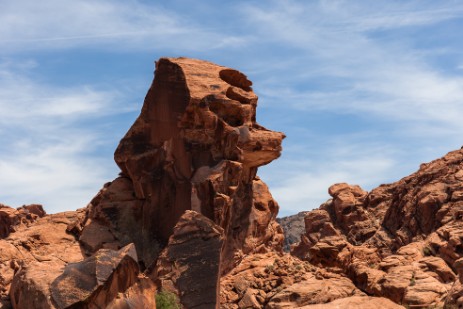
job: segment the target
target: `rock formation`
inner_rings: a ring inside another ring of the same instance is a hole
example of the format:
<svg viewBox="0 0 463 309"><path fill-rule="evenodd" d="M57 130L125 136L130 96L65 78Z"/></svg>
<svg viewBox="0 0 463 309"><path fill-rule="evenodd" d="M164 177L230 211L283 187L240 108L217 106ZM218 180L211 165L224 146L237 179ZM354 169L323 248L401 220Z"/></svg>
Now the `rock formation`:
<svg viewBox="0 0 463 309"><path fill-rule="evenodd" d="M75 237L66 232L67 226L78 220L79 216L83 215L82 211L76 211L44 216L36 219L33 223L14 226L14 231L10 233L8 237L0 240L0 272L1 302L4 308L10 308L10 296L14 308L53 308L50 298L49 286L55 278L61 274L66 264L80 261L83 257L79 244ZM34 205L32 209L42 209Z"/></svg>
<svg viewBox="0 0 463 309"><path fill-rule="evenodd" d="M57 220L69 214L47 216L31 225L36 219L45 214L32 206L17 210L1 206L2 236L6 237L4 266L7 270L3 286L5 294L9 293L14 308L66 308L83 307L133 308L153 306L155 289L176 292L185 307L219 307L219 281L221 274L227 273L249 254L281 251L283 238L282 230L275 220L278 208L267 187L256 174L258 167L268 163L280 156L283 134L267 130L256 122L257 99L246 76L238 71L204 61L182 58L162 58L156 64L155 78L148 92L140 115L120 143L115 153L115 160L121 170L120 176L102 188L85 210L72 214L72 220ZM37 244L49 235L45 231L36 233L23 246L33 254L35 249L42 251L50 244L57 252L50 249L47 254L35 255L29 260L16 257L15 247L10 244L15 237L26 238L25 234L41 227L44 221L44 227L55 232L53 240ZM57 257L72 248L73 255ZM27 293L35 296L31 299L26 298ZM60 245L66 238L66 248ZM147 292L153 296L146 299Z"/></svg>
<svg viewBox="0 0 463 309"><path fill-rule="evenodd" d="M138 261L134 245L131 244L117 251L106 249L101 249L95 254L77 263L70 263L65 266L61 275L54 279L50 286L51 298L58 308L106 308L119 293L126 291L129 287L135 283L139 272Z"/></svg>
<svg viewBox="0 0 463 309"><path fill-rule="evenodd" d="M291 245L299 242L301 236L305 230L305 224L304 219L307 212L299 212L297 214L280 218L277 218L277 222L279 223L283 230L284 236L284 241L283 250L289 253Z"/></svg>
<svg viewBox="0 0 463 309"><path fill-rule="evenodd" d="M282 232L274 220L279 207L271 196L266 185L256 176L257 168L279 157L281 150L282 133L270 131L256 123L257 97L252 90L250 81L241 72L203 61L181 58L161 58L156 65L155 78L148 92L140 115L120 143L115 153L115 159L122 172L120 177L106 186L91 203L81 240L91 252L115 242L122 244L135 243L141 261L148 267L156 260L162 247L166 245L176 223L185 211L193 210L207 217L223 229L226 236L222 254L222 271L226 272L239 262L243 255L281 248ZM107 229L96 244L86 241L87 235L98 229Z"/></svg>
<svg viewBox="0 0 463 309"><path fill-rule="evenodd" d="M318 209L308 213L305 218L306 230L299 245L293 249L292 253L300 258L320 267L328 267L349 276L357 287L370 295L385 296L398 303L421 308L436 306L463 306L463 290L458 276L463 255L463 186L463 150L451 152L442 158L422 165L417 172L395 183L388 185L382 185L368 193L359 187L346 184L337 184L330 187L329 192L332 198Z"/></svg>
<svg viewBox="0 0 463 309"><path fill-rule="evenodd" d="M43 217L45 215L45 211L43 210L42 205L32 204L34 205L25 205L16 209L0 204L0 239L7 237L11 232L15 232L23 226L28 226L39 218Z"/></svg>
<svg viewBox="0 0 463 309"><path fill-rule="evenodd" d="M193 211L186 211L177 224L174 229L174 233L170 238L167 248L159 258L156 267L156 273L151 276L158 281L159 289L175 292L176 290L181 291L180 300L183 305L187 308L217 308L219 301L220 255L222 250L224 238L223 229L213 222L202 215Z"/></svg>
<svg viewBox="0 0 463 309"><path fill-rule="evenodd" d="M161 294L170 296L161 301L178 301L182 308L392 308L463 307L463 150L451 152L443 158L421 166L419 171L399 181L367 192L355 185L335 184L328 189L332 199L304 216L304 227L300 242L292 247L292 255L282 253L283 231L275 220L278 208L267 187L257 175L257 168L277 158L281 151L282 133L270 131L256 123L257 99L246 76L238 71L203 61L183 58L161 58L156 65L155 78L148 92L140 115L120 143L115 153L115 160L121 170L119 177L104 186L85 209L47 216L40 205L30 205L15 209L0 204L0 308L29 309L99 308L118 309L155 308Z"/></svg>

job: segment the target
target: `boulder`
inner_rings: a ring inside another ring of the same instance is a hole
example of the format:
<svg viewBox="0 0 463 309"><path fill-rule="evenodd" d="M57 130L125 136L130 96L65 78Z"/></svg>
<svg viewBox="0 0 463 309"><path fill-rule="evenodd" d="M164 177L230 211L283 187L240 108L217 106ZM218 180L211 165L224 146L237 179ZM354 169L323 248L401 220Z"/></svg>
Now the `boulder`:
<svg viewBox="0 0 463 309"><path fill-rule="evenodd" d="M63 272L49 284L50 294L52 300L58 309L71 308L105 308L118 294L123 292L133 284L135 283L139 271L136 252L134 244L130 244L118 251L107 249L100 249L96 254L77 263L70 263L65 266Z"/></svg>
<svg viewBox="0 0 463 309"><path fill-rule="evenodd" d="M42 206L37 204L27 205L22 206L16 209L10 207L2 204L0 204L0 239L7 237L10 233L14 232L20 228L20 226L29 226L33 222L42 217L46 214Z"/></svg>
<svg viewBox="0 0 463 309"><path fill-rule="evenodd" d="M156 271L152 276L154 280L159 282L159 289L179 294L181 304L186 308L219 308L219 285L221 260L221 252L224 242L223 229L211 220L200 214L194 211L186 211L174 228L174 233L170 238L167 247L162 253L157 263Z"/></svg>
<svg viewBox="0 0 463 309"><path fill-rule="evenodd" d="M2 271L0 278L2 289L2 300L10 302L15 309L38 308L55 308L51 300L49 288L54 279L61 274L66 264L80 261L84 258L78 242L73 235L66 232L67 227L74 222L82 215L81 211L60 213L45 216L36 220L28 226L22 226L6 238L0 241L0 267Z"/></svg>

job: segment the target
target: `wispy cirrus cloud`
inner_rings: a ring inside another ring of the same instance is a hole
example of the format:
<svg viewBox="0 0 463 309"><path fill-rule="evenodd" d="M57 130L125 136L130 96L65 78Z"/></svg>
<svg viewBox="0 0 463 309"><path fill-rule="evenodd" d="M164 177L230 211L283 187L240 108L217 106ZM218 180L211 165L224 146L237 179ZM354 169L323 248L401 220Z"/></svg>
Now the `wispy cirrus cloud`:
<svg viewBox="0 0 463 309"><path fill-rule="evenodd" d="M299 154L293 158L289 158L273 163L276 166L269 166L261 169L260 173L263 179L268 182L271 192L281 206L280 210L281 216L316 208L329 198L328 189L332 184L343 182L360 185L364 190L370 190L383 182L398 179L396 168L400 165L394 158L397 154L392 150L373 142L354 144L349 141L332 141L316 150L323 154L323 158L307 155L311 152L308 145L298 150Z"/></svg>
<svg viewBox="0 0 463 309"><path fill-rule="evenodd" d="M181 55L202 58L239 69L250 76L260 97L258 119L269 128L284 131L287 135L282 158L261 170L262 178L268 182L284 213L316 207L327 198L326 189L333 182L345 181L357 183L368 189L382 182L394 180L415 170L419 163L433 159L460 145L463 113L462 43L459 34L463 17L463 5L456 1L294 1L290 0L242 1L218 4L212 1L196 2L173 0L162 4L145 1L82 0L66 3L56 0L34 1L0 2L0 17L4 25L0 30L1 56L16 57L11 65L4 59L0 61L0 113L8 115L0 125L0 134L3 144L0 150L0 190L21 196L30 196L30 200L58 205L60 200L74 200L70 209L87 202L108 175L116 170L101 163L101 151L110 153L123 133L110 135L95 123L126 121L127 125L134 119L117 116L125 112L120 102L135 101L140 105L142 98L134 99L132 91L146 91L129 78L148 79L139 75L113 71L103 74L112 65L109 59L116 54L123 55L114 61L127 62L127 68L140 56L149 59L147 66L160 55ZM78 62L93 61L84 73L74 65L75 73L95 76L96 86L80 81L65 85L59 82L62 75L50 76L47 82L31 75L45 58L59 55ZM111 82L118 80L124 88L97 82L109 76ZM108 155L105 159L109 165L112 161ZM10 196L7 201L20 201ZM27 187L27 195L20 192Z"/></svg>
<svg viewBox="0 0 463 309"><path fill-rule="evenodd" d="M463 76L451 74L430 62L428 58L434 51L414 46L414 40L428 34L416 29L412 38L402 34L395 34L393 41L386 35L371 35L376 31L394 31L400 29L435 25L444 21L463 18L463 5L450 6L446 3L430 3L426 6L419 6L417 2L376 2L372 5L354 4L343 1L327 2L323 1L306 4L290 1L274 1L274 7L247 6L244 10L254 17L251 22L262 39L286 42L287 46L304 50L305 54L301 53L294 59L268 67L283 73L283 77L279 74L264 80L261 91L265 99L276 104L286 99L293 108L306 111L315 109L354 114L367 113L374 117L405 122L428 122L428 125L451 127L461 129L462 125L460 120L463 115ZM441 58L447 55L440 50ZM287 83L281 83L282 78Z"/></svg>
<svg viewBox="0 0 463 309"><path fill-rule="evenodd" d="M3 1L0 5L0 18L4 25L0 30L0 42L4 47L3 53L30 50L65 49L83 47L91 47L100 49L127 50L149 50L153 48L169 48L169 50L197 50L205 47L212 48L217 48L231 44L236 45L244 40L229 34L217 33L214 28L204 27L188 16L177 14L174 10L165 9L162 5L135 1L84 0L69 2L54 0L40 1L25 0L20 2Z"/></svg>
<svg viewBox="0 0 463 309"><path fill-rule="evenodd" d="M131 109L121 105L121 98L116 99L116 90L109 93L107 89L99 89L86 85L67 87L57 87L36 81L29 74L35 65L19 66L4 61L0 66L0 114L3 115L0 125L0 138L2 142L0 146L0 190L2 197L2 203L17 206L28 203L42 203L48 212L56 212L67 208L84 207L102 184L115 176L117 170L110 160L103 160L102 156L95 157L91 154L100 147L105 147L105 137L102 131L98 129L98 121L116 113L127 113ZM82 118L93 119L93 124L79 125Z"/></svg>
<svg viewBox="0 0 463 309"><path fill-rule="evenodd" d="M274 61L260 70L256 68L256 74L260 77L260 100L266 102L268 111L278 114L276 122L288 115L283 130L295 131L296 127L305 127L308 133L302 134L285 143L305 143L312 146L296 151L287 146L281 160L263 169L263 178L268 180L274 195L282 206L283 213L317 207L328 197L326 190L333 183L346 181L359 184L369 189L383 182L396 180L416 170L419 163L436 158L460 145L463 113L463 78L449 69L443 69L441 64L455 58L455 70L463 57L446 40L441 47L438 43L428 46L429 38L452 32L452 22L463 19L463 5L452 3L379 1L375 2L319 1L304 3L293 1L272 1L273 5L250 4L242 9L249 17L248 26L255 28L257 40L263 42L283 42L285 51L293 57L274 57ZM329 143L342 136L342 143ZM321 120L313 119L313 114L320 115ZM328 133L334 130L338 136ZM376 146L379 140L383 146Z"/></svg>

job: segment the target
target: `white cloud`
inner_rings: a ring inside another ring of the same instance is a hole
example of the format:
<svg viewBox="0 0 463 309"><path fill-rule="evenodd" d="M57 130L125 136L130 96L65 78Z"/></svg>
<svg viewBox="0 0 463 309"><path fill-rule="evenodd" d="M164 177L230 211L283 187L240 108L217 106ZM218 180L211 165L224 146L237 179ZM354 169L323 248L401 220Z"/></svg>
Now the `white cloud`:
<svg viewBox="0 0 463 309"><path fill-rule="evenodd" d="M102 159L102 155L95 156L91 153L102 146L103 137L95 132L96 126L84 127L76 123L84 118L100 119L116 111L122 113L126 111L114 97L106 90L94 89L88 86L75 86L71 88L60 88L32 80L23 67L19 68L2 63L0 75L0 114L4 115L0 124L0 136L2 140L0 162L0 186L1 202L13 206L18 206L29 203L42 203L47 212L54 212L86 206L101 185L115 176L116 169L110 157Z"/></svg>
<svg viewBox="0 0 463 309"><path fill-rule="evenodd" d="M2 53L29 50L70 48L86 46L92 46L104 49L120 50L149 50L162 48L190 50L199 50L205 47L212 48L233 45L242 40L231 35L218 34L215 29L200 26L188 16L180 15L157 4L144 4L138 1L81 0L72 1L47 0L43 1L24 0L20 1L3 1L0 5L0 18L3 22L0 32L0 42L4 46Z"/></svg>
<svg viewBox="0 0 463 309"><path fill-rule="evenodd" d="M3 55L32 52L95 50L111 53L131 51L127 57L136 57L145 51L167 51L171 54L181 53L219 62L226 59L250 75L261 98L259 113L266 109L278 114L275 118L288 119L315 111L338 116L329 118L335 122L345 116L371 120L369 129L375 132L369 136L357 137L350 131L337 140L323 127L339 127L337 123L320 125L320 131L306 123L291 123L288 141L281 159L262 169L263 180L269 182L272 192L287 213L316 207L328 197L326 190L332 183L343 181L358 183L368 189L387 179L394 180L406 175L419 165L418 160L430 160L442 154L448 145L459 142L463 126L463 77L449 74L429 58L444 57L455 52L435 30L443 23L460 19L463 14L463 5L455 1L310 1L306 2L282 0L259 2L238 1L224 6L207 3L170 2L160 5L137 1L81 0L71 2L22 0L0 2L0 41ZM0 137L4 140L0 150L0 192L11 204L26 203L22 197L52 205L65 201L73 205L86 203L115 168L104 166L91 152L106 138L75 124L84 118L97 119L120 109L108 108L109 102L117 102L122 95L113 89L84 85L63 88L35 80L27 73L39 64L34 61L11 63L4 59L0 63L0 113L5 116L0 125ZM439 47L414 44L424 37L425 44L437 37L444 41ZM302 128L308 129L310 136L301 134ZM376 138L383 143L381 148L374 142ZM316 143L324 139L330 140L322 145ZM60 210L76 208L63 205ZM178 3L186 6L177 10ZM311 140L315 135L320 135L319 139ZM110 157L105 164L113 162Z"/></svg>
<svg viewBox="0 0 463 309"><path fill-rule="evenodd" d="M398 164L394 159L395 153L380 146L360 144L353 144L352 140L348 139L331 143L324 149L319 150L325 154L323 158L309 160L305 159L288 159L272 163L276 165L262 168L258 171L262 179L268 183L273 196L280 205L280 217L297 212L310 210L316 208L329 198L328 189L332 184L343 182L360 185L365 190L370 190L378 185L386 179L390 180L397 176L396 169ZM326 150L331 148L331 152ZM305 153L310 152L306 149Z"/></svg>
<svg viewBox="0 0 463 309"><path fill-rule="evenodd" d="M305 4L289 1L274 1L275 7L269 6L265 8L248 5L242 10L249 15L252 25L261 33L260 37L275 42L283 42L295 48L302 49L305 53L298 53L298 57L268 66L267 70L281 72L286 75L274 74L260 82L264 85L259 90L269 103L278 104L286 100L292 108L308 111L314 109L350 114L359 114L366 113L378 118L407 122L414 126L421 121L439 128L462 129L463 105L463 77L449 74L444 70L429 63L426 57L433 53L440 53L442 58L446 56L445 51L420 49L413 47L413 38L403 39L397 34L393 40L369 34L376 29L387 30L431 25L463 16L463 5L435 4L420 6L417 2L405 3L378 2L373 6L342 1ZM322 79L333 82L318 87L311 85ZM307 87L300 87L305 82ZM293 84L299 85L296 89Z"/></svg>

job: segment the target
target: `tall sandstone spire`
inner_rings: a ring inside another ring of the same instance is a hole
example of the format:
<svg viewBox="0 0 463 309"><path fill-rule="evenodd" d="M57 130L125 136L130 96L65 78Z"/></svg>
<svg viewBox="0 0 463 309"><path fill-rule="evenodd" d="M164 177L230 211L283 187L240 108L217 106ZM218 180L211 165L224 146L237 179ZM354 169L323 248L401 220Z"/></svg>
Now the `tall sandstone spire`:
<svg viewBox="0 0 463 309"><path fill-rule="evenodd" d="M91 253L114 242L125 244L135 243L140 260L148 267L154 262L172 234L174 226L185 211L193 210L205 216L224 230L221 271L226 272L238 262L244 254L280 249L283 237L279 225L274 221L279 209L267 187L256 175L258 167L267 164L280 156L283 133L267 130L256 122L257 97L251 88L252 82L243 74L235 70L204 61L182 58L163 58L156 62L155 77L146 97L141 113L120 143L115 153L115 160L121 170L121 176L103 188L92 202L81 239ZM88 235L101 227L109 228L105 236L98 241Z"/></svg>

